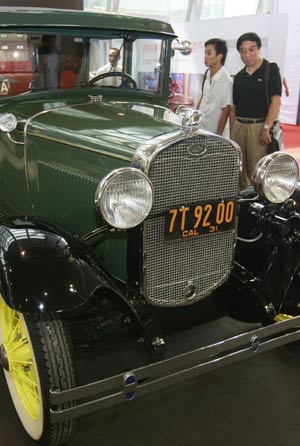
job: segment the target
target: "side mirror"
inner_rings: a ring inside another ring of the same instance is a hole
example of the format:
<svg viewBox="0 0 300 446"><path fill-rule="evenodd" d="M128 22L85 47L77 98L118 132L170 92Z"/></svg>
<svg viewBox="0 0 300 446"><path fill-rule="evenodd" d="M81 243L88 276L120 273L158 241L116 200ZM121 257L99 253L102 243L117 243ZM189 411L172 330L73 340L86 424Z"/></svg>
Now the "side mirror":
<svg viewBox="0 0 300 446"><path fill-rule="evenodd" d="M178 50L183 55L187 55L191 54L192 50L192 44L190 41L186 40L180 42L176 39L172 44L172 49L174 50Z"/></svg>

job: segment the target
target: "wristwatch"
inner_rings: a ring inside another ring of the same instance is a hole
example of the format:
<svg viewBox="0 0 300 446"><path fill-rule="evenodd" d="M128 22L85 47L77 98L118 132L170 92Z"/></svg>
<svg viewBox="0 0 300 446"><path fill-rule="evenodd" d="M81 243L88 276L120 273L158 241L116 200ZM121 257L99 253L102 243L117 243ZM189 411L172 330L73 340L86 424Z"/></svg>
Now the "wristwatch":
<svg viewBox="0 0 300 446"><path fill-rule="evenodd" d="M266 130L268 130L272 127L270 125L264 124L264 129Z"/></svg>

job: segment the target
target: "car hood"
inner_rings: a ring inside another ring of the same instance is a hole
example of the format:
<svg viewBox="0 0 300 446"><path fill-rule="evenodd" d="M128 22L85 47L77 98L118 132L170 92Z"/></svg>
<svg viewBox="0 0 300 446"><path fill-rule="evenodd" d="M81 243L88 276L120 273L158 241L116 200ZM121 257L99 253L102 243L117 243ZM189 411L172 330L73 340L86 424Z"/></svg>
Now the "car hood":
<svg viewBox="0 0 300 446"><path fill-rule="evenodd" d="M25 128L27 134L76 146L84 147L94 150L109 150L131 160L132 154L143 142L156 136L178 130L181 120L173 113L164 107L138 102L111 101L109 102L93 102L62 106L40 112L30 118Z"/></svg>

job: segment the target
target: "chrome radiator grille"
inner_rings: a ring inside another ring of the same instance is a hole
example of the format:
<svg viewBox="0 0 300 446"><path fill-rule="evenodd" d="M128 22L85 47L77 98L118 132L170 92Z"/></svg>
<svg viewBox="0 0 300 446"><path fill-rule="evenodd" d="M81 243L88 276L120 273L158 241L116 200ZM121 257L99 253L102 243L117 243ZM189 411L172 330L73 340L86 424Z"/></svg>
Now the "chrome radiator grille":
<svg viewBox="0 0 300 446"><path fill-rule="evenodd" d="M216 137L199 135L176 143L157 153L150 165L148 173L154 188L154 201L151 213L144 223L144 277L143 290L145 297L150 303L160 306L169 306L186 305L205 297L222 284L230 274L233 258L233 254L236 235L235 229L222 232L171 241L164 241L164 215L170 208L223 199L234 199L239 193L239 157L235 148L230 142ZM191 145L196 143L206 147L206 153L200 156L191 155L188 150ZM195 291L191 297L187 291L191 285Z"/></svg>

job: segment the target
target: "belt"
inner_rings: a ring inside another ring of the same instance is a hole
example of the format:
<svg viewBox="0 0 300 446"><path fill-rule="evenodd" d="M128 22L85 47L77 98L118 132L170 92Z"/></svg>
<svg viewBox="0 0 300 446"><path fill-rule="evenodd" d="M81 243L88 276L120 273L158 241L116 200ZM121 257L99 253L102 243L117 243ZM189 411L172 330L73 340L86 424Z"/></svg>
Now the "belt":
<svg viewBox="0 0 300 446"><path fill-rule="evenodd" d="M249 118L237 117L236 120L241 123L245 124L249 124L262 123L265 121L265 118Z"/></svg>

